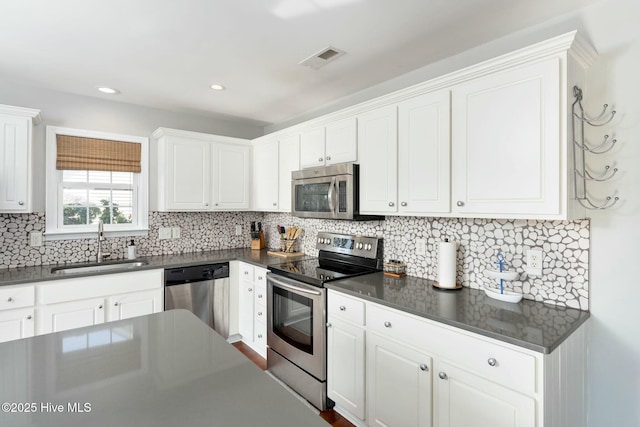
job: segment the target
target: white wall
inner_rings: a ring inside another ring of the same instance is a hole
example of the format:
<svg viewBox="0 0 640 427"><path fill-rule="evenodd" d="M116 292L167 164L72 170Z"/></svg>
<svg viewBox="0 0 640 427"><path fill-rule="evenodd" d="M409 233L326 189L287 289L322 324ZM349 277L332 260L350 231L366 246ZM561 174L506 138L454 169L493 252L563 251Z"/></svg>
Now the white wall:
<svg viewBox="0 0 640 427"><path fill-rule="evenodd" d="M263 131L261 127L248 125L238 120L219 119L197 115L184 114L133 105L114 101L69 94L27 86L0 79L0 104L4 104L32 108L41 110L42 123L34 129L34 211L43 212L45 208L45 182L44 178L45 162L45 127L50 125L94 130L149 137L153 131L159 127L174 128L250 139L262 135Z"/></svg>
<svg viewBox="0 0 640 427"><path fill-rule="evenodd" d="M591 318L589 336L588 373L589 427L640 427L640 245L640 0L605 0L592 6L485 45L378 85L292 120L264 128L268 133L311 118L373 98L537 41L575 29L591 42L600 55L588 73L585 105L592 114L598 115L604 102L613 105L618 112L614 121L606 127L588 130L594 143L606 133L614 134L620 142L614 150L602 156L589 156L589 164L596 169L614 161L621 171L611 182L591 184L593 195L603 197L617 190L622 198L618 205L608 210L588 212L591 219L590 299Z"/></svg>

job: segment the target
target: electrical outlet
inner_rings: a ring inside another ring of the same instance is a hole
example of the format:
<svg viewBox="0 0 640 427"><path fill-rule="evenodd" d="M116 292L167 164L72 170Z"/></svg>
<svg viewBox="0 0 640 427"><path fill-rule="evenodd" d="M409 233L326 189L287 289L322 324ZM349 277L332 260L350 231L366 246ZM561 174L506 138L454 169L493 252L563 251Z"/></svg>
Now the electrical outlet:
<svg viewBox="0 0 640 427"><path fill-rule="evenodd" d="M35 247L39 247L43 245L43 234L42 232L38 232L32 231L29 236L30 238L30 246Z"/></svg>
<svg viewBox="0 0 640 427"><path fill-rule="evenodd" d="M173 239L180 238L181 236L181 229L178 227L173 227L171 230L171 234Z"/></svg>
<svg viewBox="0 0 640 427"><path fill-rule="evenodd" d="M236 225L235 228L235 234L236 236L240 236L242 233L242 226L240 225Z"/></svg>
<svg viewBox="0 0 640 427"><path fill-rule="evenodd" d="M416 255L422 256L426 256L426 240L421 238L419 238L415 240L415 247Z"/></svg>
<svg viewBox="0 0 640 427"><path fill-rule="evenodd" d="M160 227L158 231L158 238L161 240L167 239L171 239L172 235L172 229L168 227Z"/></svg>
<svg viewBox="0 0 640 427"><path fill-rule="evenodd" d="M536 249L530 249L527 253L526 261L527 267L527 274L532 275L542 275L542 268L543 254L542 250Z"/></svg>

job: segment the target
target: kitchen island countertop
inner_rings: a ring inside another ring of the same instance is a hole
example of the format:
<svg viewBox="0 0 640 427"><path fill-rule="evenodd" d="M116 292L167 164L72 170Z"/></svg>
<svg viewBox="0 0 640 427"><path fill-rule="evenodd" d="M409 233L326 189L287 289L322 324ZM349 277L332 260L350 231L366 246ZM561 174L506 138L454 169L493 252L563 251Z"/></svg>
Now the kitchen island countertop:
<svg viewBox="0 0 640 427"><path fill-rule="evenodd" d="M195 426L222 427L235 426L322 427L328 425L309 408L188 311L172 310L167 312L8 342L0 344L0 402L6 402L0 415L0 426L35 426L154 426Z"/></svg>
<svg viewBox="0 0 640 427"><path fill-rule="evenodd" d="M326 283L327 288L354 296L395 309L539 352L549 354L589 318L589 312L525 299L516 304L499 301L487 297L482 290L465 287L458 290L441 290L433 287L433 281L409 276L401 278L387 277L382 272Z"/></svg>

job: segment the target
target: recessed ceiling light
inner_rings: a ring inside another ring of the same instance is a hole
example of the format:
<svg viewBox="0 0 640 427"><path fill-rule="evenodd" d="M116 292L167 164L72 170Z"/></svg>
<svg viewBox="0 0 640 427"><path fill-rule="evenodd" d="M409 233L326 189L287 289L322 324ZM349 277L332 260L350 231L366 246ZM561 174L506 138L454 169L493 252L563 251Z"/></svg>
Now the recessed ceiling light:
<svg viewBox="0 0 640 427"><path fill-rule="evenodd" d="M221 85L217 84L212 84L210 87L212 90L221 91L225 89L225 87Z"/></svg>
<svg viewBox="0 0 640 427"><path fill-rule="evenodd" d="M118 90L113 88L107 87L103 87L99 86L98 88L97 86L97 90L103 93L110 94L118 94L121 92Z"/></svg>

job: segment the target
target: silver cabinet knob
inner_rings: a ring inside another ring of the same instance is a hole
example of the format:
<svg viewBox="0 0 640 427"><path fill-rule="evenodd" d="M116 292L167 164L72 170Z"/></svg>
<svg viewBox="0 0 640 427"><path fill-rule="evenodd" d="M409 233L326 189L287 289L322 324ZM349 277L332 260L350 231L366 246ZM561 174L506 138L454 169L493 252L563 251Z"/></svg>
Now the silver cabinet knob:
<svg viewBox="0 0 640 427"><path fill-rule="evenodd" d="M324 159L321 157L317 160L320 162L323 162Z"/></svg>
<svg viewBox="0 0 640 427"><path fill-rule="evenodd" d="M258 334L258 338L262 338L263 335L262 334Z"/></svg>
<svg viewBox="0 0 640 427"><path fill-rule="evenodd" d="M261 281L263 280L263 277L262 276L258 276L258 280Z"/></svg>
<svg viewBox="0 0 640 427"><path fill-rule="evenodd" d="M494 358L489 358L487 362L489 366L491 366L493 367L497 365L497 360Z"/></svg>
<svg viewBox="0 0 640 427"><path fill-rule="evenodd" d="M210 205L207 203L205 203L205 207L208 207Z"/></svg>
<svg viewBox="0 0 640 427"><path fill-rule="evenodd" d="M12 297L8 297L7 302L12 302L13 300L13 298Z"/></svg>
<svg viewBox="0 0 640 427"><path fill-rule="evenodd" d="M103 305L99 305L98 309L99 307L99 309L103 309Z"/></svg>
<svg viewBox="0 0 640 427"><path fill-rule="evenodd" d="M406 207L407 206L407 202L403 202L405 201L401 202L401 206L403 207Z"/></svg>
<svg viewBox="0 0 640 427"><path fill-rule="evenodd" d="M340 311L345 311L346 309L346 307L345 306L341 306L339 307Z"/></svg>
<svg viewBox="0 0 640 427"><path fill-rule="evenodd" d="M425 364L420 364L420 370L424 371L428 371L428 366Z"/></svg>
<svg viewBox="0 0 640 427"><path fill-rule="evenodd" d="M31 314L30 316L29 314L26 318L26 319L31 320L32 318Z"/></svg>
<svg viewBox="0 0 640 427"><path fill-rule="evenodd" d="M218 206L219 204L220 203L215 203L215 206Z"/></svg>
<svg viewBox="0 0 640 427"><path fill-rule="evenodd" d="M326 159L326 160L330 161L331 160L331 156L327 156Z"/></svg>
<svg viewBox="0 0 640 427"><path fill-rule="evenodd" d="M460 201L457 201L456 205L459 207L460 207L464 206L464 202Z"/></svg>
<svg viewBox="0 0 640 427"><path fill-rule="evenodd" d="M389 202L388 205L390 207L392 207L396 204L393 202Z"/></svg>
<svg viewBox="0 0 640 427"><path fill-rule="evenodd" d="M444 380L447 379L447 374L444 372L440 372L438 376L439 376L439 378Z"/></svg>
<svg viewBox="0 0 640 427"><path fill-rule="evenodd" d="M330 323L326 323L327 328L331 328L332 326L332 324Z"/></svg>
<svg viewBox="0 0 640 427"><path fill-rule="evenodd" d="M119 304L118 302L115 302L114 305L115 306L117 307Z"/></svg>
<svg viewBox="0 0 640 427"><path fill-rule="evenodd" d="M277 204L275 201L273 204L274 207L278 205Z"/></svg>
<svg viewBox="0 0 640 427"><path fill-rule="evenodd" d="M244 271L244 275L248 275L248 271Z"/></svg>
<svg viewBox="0 0 640 427"><path fill-rule="evenodd" d="M254 290L252 288L248 288L248 292L252 292Z"/></svg>
<svg viewBox="0 0 640 427"><path fill-rule="evenodd" d="M262 293L261 295L260 293L258 296L259 299L262 299L263 297Z"/></svg>
<svg viewBox="0 0 640 427"><path fill-rule="evenodd" d="M391 328L391 322L387 321L386 322L385 320L384 325L386 328Z"/></svg>
<svg viewBox="0 0 640 427"><path fill-rule="evenodd" d="M23 201L19 201L18 204L18 205L23 206L24 204L24 202Z"/></svg>
<svg viewBox="0 0 640 427"><path fill-rule="evenodd" d="M263 313L262 312L258 312L258 316L262 316Z"/></svg>

